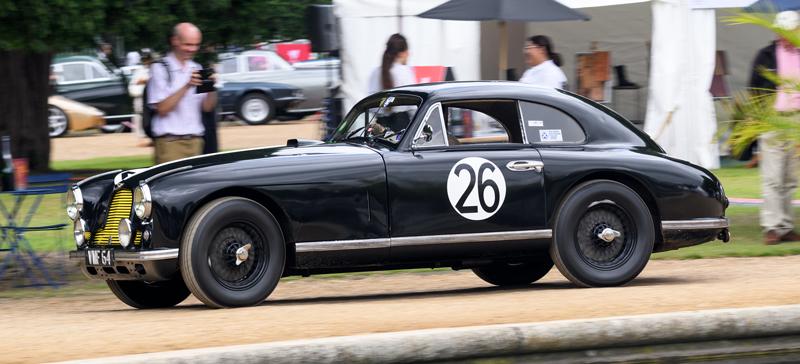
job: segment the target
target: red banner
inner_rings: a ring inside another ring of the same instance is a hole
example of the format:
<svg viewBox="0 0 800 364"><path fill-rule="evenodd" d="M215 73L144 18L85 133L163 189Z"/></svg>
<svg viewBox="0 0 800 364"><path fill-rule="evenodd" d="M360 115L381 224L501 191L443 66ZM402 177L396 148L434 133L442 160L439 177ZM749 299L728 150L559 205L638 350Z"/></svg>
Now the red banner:
<svg viewBox="0 0 800 364"><path fill-rule="evenodd" d="M289 62L292 63L309 60L309 57L311 49L311 44L276 44L275 47L275 51L283 58Z"/></svg>
<svg viewBox="0 0 800 364"><path fill-rule="evenodd" d="M423 83L440 82L445 80L446 67L440 66L414 66L415 71L418 83Z"/></svg>

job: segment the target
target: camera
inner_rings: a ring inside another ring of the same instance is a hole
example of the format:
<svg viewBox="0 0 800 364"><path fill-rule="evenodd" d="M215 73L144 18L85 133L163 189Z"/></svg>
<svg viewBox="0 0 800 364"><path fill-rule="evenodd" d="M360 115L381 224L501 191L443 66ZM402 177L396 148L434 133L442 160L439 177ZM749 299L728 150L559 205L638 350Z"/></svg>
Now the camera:
<svg viewBox="0 0 800 364"><path fill-rule="evenodd" d="M196 87L196 93L204 93L211 92L215 91L214 83L215 85L215 80L209 78L214 73L214 69L210 68L206 68L208 69L203 69L199 71L201 78L202 85Z"/></svg>

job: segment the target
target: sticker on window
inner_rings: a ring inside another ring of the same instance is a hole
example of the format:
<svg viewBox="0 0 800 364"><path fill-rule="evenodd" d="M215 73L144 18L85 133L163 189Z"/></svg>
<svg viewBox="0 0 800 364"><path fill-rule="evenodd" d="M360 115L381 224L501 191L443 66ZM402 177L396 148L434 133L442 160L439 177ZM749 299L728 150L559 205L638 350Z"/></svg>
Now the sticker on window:
<svg viewBox="0 0 800 364"><path fill-rule="evenodd" d="M528 120L528 126L533 127L543 127L543 121L541 120Z"/></svg>
<svg viewBox="0 0 800 364"><path fill-rule="evenodd" d="M543 142L548 142L563 141L562 137L562 133L561 129L555 129L551 130L539 130L540 140Z"/></svg>

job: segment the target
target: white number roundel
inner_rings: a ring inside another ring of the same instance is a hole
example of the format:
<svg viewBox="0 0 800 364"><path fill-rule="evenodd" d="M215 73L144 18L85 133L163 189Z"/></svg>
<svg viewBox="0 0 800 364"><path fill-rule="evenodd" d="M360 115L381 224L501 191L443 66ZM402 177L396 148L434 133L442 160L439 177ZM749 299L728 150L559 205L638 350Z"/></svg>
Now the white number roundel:
<svg viewBox="0 0 800 364"><path fill-rule="evenodd" d="M470 157L458 161L453 167L448 175L447 188L449 200L454 209L462 216L470 220L484 220L494 215L501 207L504 201L506 193L506 183L501 170L493 163L487 159L475 157Z"/></svg>

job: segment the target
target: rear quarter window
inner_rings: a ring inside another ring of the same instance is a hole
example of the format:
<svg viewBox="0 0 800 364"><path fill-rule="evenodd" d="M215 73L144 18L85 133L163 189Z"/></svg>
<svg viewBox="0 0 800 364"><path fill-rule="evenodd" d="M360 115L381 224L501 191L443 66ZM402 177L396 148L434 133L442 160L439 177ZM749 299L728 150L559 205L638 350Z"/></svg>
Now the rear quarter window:
<svg viewBox="0 0 800 364"><path fill-rule="evenodd" d="M520 101L520 105L522 116L522 121L530 143L543 144L572 144L583 143L586 139L585 132L577 121L569 115L555 108L541 104Z"/></svg>

